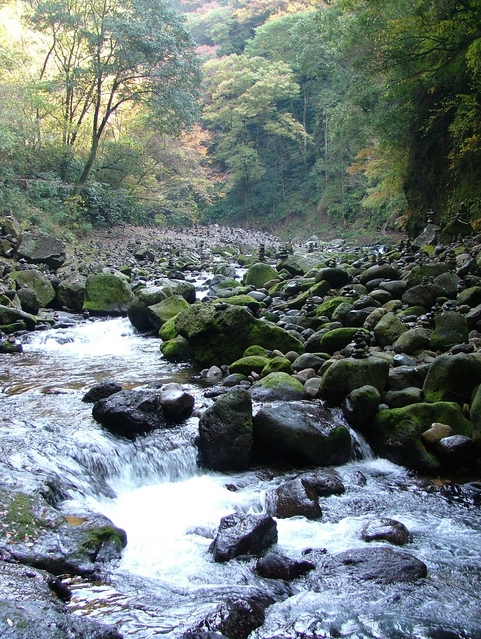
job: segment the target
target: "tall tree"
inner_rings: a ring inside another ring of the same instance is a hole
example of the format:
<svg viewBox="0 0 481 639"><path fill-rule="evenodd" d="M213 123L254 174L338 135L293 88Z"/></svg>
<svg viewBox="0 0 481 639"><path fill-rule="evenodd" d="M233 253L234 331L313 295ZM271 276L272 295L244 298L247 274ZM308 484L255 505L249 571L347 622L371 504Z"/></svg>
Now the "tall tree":
<svg viewBox="0 0 481 639"><path fill-rule="evenodd" d="M85 160L77 180L74 194L78 195L88 178L98 153L100 141L108 128L128 105L142 105L148 108L158 129L172 134L194 121L200 74L192 39L185 29L181 17L160 0L34 0L29 18L31 26L47 37L48 45L39 77L57 99L61 113L64 144L72 146L76 143L83 128L87 127L90 132Z"/></svg>

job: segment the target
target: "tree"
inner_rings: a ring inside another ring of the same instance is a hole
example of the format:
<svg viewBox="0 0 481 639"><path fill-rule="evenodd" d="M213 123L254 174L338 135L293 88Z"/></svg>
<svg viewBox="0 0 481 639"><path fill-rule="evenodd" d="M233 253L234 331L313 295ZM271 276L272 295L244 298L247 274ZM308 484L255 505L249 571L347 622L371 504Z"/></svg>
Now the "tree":
<svg viewBox="0 0 481 639"><path fill-rule="evenodd" d="M200 74L193 43L180 17L161 0L34 0L29 20L31 26L46 37L48 43L39 77L57 102L61 120L63 141L66 146L76 145L84 127L90 130L83 167L76 181L74 195L79 195L88 178L98 153L100 142L108 127L114 128L121 112L131 105L139 105L148 109L151 114L150 122L160 130L173 134L194 121L196 114L196 101L200 78Z"/></svg>

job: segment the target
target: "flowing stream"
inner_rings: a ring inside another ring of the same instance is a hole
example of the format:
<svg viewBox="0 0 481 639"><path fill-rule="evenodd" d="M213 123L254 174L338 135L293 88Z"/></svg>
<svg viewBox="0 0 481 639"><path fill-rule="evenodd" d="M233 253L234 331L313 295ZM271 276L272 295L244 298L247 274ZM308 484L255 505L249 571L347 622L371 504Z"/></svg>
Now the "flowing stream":
<svg viewBox="0 0 481 639"><path fill-rule="evenodd" d="M92 616L102 622L116 624L125 637L146 639L160 636L177 637L213 612L219 603L232 596L269 599L265 623L251 634L251 639L312 639L331 637L395 639L403 637L440 639L457 638L481 638L481 525L478 505L466 494L418 477L387 461L374 458L360 437L356 439L356 459L337 469L346 487L345 494L321 499L323 518L314 522L301 517L278 521L279 551L293 558L302 558L304 549L325 549L329 554L365 545L359 534L364 522L377 517L391 517L405 523L414 539L405 549L428 564L428 578L415 583L392 584L325 582L313 590L305 576L290 584L261 579L253 569L255 559L216 564L208 550L220 518L234 511L262 513L265 488L287 478L264 468L230 475L200 471L196 463L195 438L198 418L193 417L174 429L151 433L132 442L109 435L91 418L91 405L80 402L84 393L98 381L113 379L127 388L150 387L178 380L195 396L197 410L208 405L202 385L193 378L195 372L190 366L169 364L161 357L158 338L139 335L125 318L88 321L65 316L65 327L26 335L23 355L0 356L1 438L9 437L12 442L10 462L15 470L29 465L59 478L64 490L65 506L100 511L128 533L128 544L107 585L73 577L70 582L74 595L69 605L75 614Z"/></svg>

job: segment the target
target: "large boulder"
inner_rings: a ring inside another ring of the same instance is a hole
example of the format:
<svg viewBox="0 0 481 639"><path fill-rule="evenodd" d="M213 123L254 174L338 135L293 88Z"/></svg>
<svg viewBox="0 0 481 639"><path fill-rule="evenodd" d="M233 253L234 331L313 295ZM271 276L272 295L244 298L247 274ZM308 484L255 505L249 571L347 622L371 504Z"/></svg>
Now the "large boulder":
<svg viewBox="0 0 481 639"><path fill-rule="evenodd" d="M167 426L159 392L147 390L123 390L98 401L94 404L92 414L95 420L108 430L116 434L133 440L136 435Z"/></svg>
<svg viewBox="0 0 481 639"><path fill-rule="evenodd" d="M29 233L22 233L20 243L17 249L18 257L25 259L28 263L37 264L42 263L46 264L53 269L58 269L65 262L66 256L64 243L55 237L50 235Z"/></svg>
<svg viewBox="0 0 481 639"><path fill-rule="evenodd" d="M257 262L249 267L244 277L244 283L247 285L252 285L257 289L263 288L266 283L272 280L280 278L278 272L271 266L263 262Z"/></svg>
<svg viewBox="0 0 481 639"><path fill-rule="evenodd" d="M446 351L456 344L467 343L469 330L466 318L459 313L452 311L446 311L435 316L434 321L434 329L430 336L431 348L436 351Z"/></svg>
<svg viewBox="0 0 481 639"><path fill-rule="evenodd" d="M134 327L141 331L149 331L154 329L158 330L158 319L154 318L148 307L153 307L169 297L174 296L182 296L187 303L191 304L195 302L196 295L195 286L191 283L183 280L166 279L162 280L158 280L156 286L152 286L138 289L127 311L128 318Z"/></svg>
<svg viewBox="0 0 481 639"><path fill-rule="evenodd" d="M387 313L381 317L381 318L374 328L374 333L377 343L382 346L392 345L407 329L406 325L393 313Z"/></svg>
<svg viewBox="0 0 481 639"><path fill-rule="evenodd" d="M0 305L0 326L4 326L12 324L16 322L24 322L28 330L34 330L36 325L36 319L30 314L16 308L10 306Z"/></svg>
<svg viewBox="0 0 481 639"><path fill-rule="evenodd" d="M384 359L376 357L369 357L362 359L347 358L335 361L327 369L323 376L319 391L319 396L331 405L340 405L343 399L353 390L362 386L369 385L374 386L380 392L382 392L386 384L389 372L389 363Z"/></svg>
<svg viewBox="0 0 481 639"><path fill-rule="evenodd" d="M25 287L35 292L36 296L41 307L46 307L54 300L56 293L51 281L42 272L32 269L29 269L21 271L13 271L9 276L16 281L18 289Z"/></svg>
<svg viewBox="0 0 481 639"><path fill-rule="evenodd" d="M125 314L133 298L133 294L131 290L129 279L124 275L119 272L112 272L106 269L104 272L89 274L86 281L83 309L94 314Z"/></svg>
<svg viewBox="0 0 481 639"><path fill-rule="evenodd" d="M215 403L205 411L199 420L199 435L197 441L200 463L207 468L223 472L244 470L249 468L253 441L252 402L249 392L244 389L235 389L217 399Z"/></svg>
<svg viewBox="0 0 481 639"><path fill-rule="evenodd" d="M152 328L158 330L170 319L174 317L179 313L189 308L189 305L185 298L180 295L172 295L157 303L148 307L147 308L147 316Z"/></svg>
<svg viewBox="0 0 481 639"><path fill-rule="evenodd" d="M436 471L440 468L441 463L434 450L428 450L422 437L422 433L431 428L433 423L442 423L451 426L453 433L470 437L473 431L471 422L465 418L458 404L447 402L428 403L424 402L407 406L402 408L385 410L378 412L373 422L365 431L367 439L375 452L395 463L419 471Z"/></svg>
<svg viewBox="0 0 481 639"><path fill-rule="evenodd" d="M481 353L459 353L454 355L446 354L439 355L431 365L424 381L423 389L426 401L430 402L447 401L465 402L469 403L473 391L481 382Z"/></svg>
<svg viewBox="0 0 481 639"><path fill-rule="evenodd" d="M240 514L235 513L225 516L221 520L217 535L211 545L210 549L216 562L225 562L241 555L260 555L266 549L277 542L277 525L274 519L268 515Z"/></svg>
<svg viewBox="0 0 481 639"><path fill-rule="evenodd" d="M254 417L254 445L253 452L256 459L262 463L284 463L299 467L314 465L325 466L345 463L349 460L351 451L351 438L345 426L334 419L331 413L316 402L285 402L272 407L267 406L260 409Z"/></svg>
<svg viewBox="0 0 481 639"><path fill-rule="evenodd" d="M378 519L368 521L363 527L361 531L361 537L365 542L378 541L386 541L395 545L404 545L412 541L412 535L403 523L390 518L383 517Z"/></svg>
<svg viewBox="0 0 481 639"><path fill-rule="evenodd" d="M175 327L179 334L187 340L193 349L195 360L203 367L224 363L230 364L241 357L248 346L259 345L270 350L278 349L282 352L295 351L302 354L304 348L302 342L283 329L273 324L255 318L246 308L229 305L202 304L192 306L178 315L175 319Z"/></svg>
<svg viewBox="0 0 481 639"><path fill-rule="evenodd" d="M253 400L266 402L269 401L296 401L304 398L304 388L302 383L294 377L287 373L281 371L267 374L267 375L253 384L250 391Z"/></svg>
<svg viewBox="0 0 481 639"><path fill-rule="evenodd" d="M78 312L82 311L85 297L86 277L79 274L74 274L61 281L57 289L57 302L60 307L63 307L72 312Z"/></svg>

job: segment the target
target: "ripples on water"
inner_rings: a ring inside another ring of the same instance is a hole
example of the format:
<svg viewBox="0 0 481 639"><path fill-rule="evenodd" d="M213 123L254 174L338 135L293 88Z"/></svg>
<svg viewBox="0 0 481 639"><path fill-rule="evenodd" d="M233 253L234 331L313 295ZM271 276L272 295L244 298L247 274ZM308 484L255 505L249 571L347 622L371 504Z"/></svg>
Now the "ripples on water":
<svg viewBox="0 0 481 639"><path fill-rule="evenodd" d="M137 334L126 319L80 321L70 328L28 334L22 355L0 356L0 382L3 426L0 431L13 471L27 464L62 479L68 506L101 510L127 532L129 542L119 565L114 570L110 586L72 578L74 596L70 605L75 612L116 624L125 636L145 639L162 635L176 637L195 620L203 617L227 595L272 592L274 586L254 575L253 560L214 564L208 549L221 516L234 511L262 512L265 488L282 478L269 480L254 471L226 476L216 473L203 473L197 468L194 441L198 424L195 417L178 427L149 434L132 442L117 438L103 431L91 416L91 405L81 403L81 397L92 385L111 378L128 388L140 388L179 380L195 395L197 408L205 403L202 390L191 381L193 368L167 363L160 354L158 339ZM316 639L322 637L444 639L478 639L481 635L480 591L481 531L478 509L465 503L447 501L437 492L431 492L407 471L384 460L362 458L338 469L347 489L345 494L320 500L324 515L320 522L297 517L278 521L279 551L299 559L306 548L325 548L331 553L365 545L360 538L361 527L369 518L387 516L402 521L413 533L413 542L406 549L428 565L428 578L415 584L399 584L382 587L365 582L353 591L353 585L327 583L316 592L309 592L303 578L293 584L290 598L285 599L285 586L277 586L279 601L267 610L266 623L252 635L252 639ZM363 451L363 441L357 441L358 450Z"/></svg>

